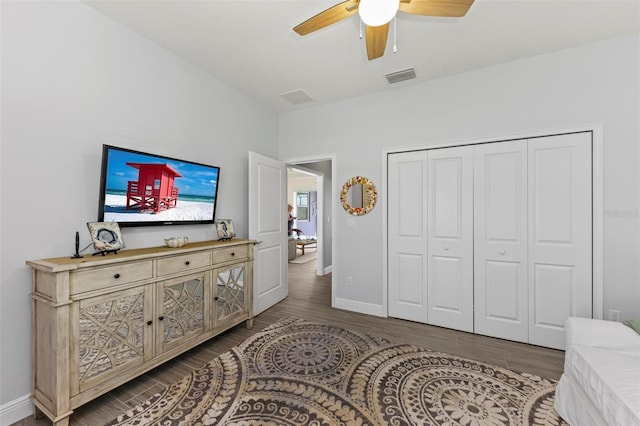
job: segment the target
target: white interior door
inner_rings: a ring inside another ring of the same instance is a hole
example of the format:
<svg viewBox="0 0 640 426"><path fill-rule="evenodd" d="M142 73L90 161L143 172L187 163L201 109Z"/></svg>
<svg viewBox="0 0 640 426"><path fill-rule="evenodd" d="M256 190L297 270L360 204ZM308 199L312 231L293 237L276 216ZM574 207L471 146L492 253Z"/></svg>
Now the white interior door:
<svg viewBox="0 0 640 426"><path fill-rule="evenodd" d="M253 152L249 152L249 238L254 239L259 242L254 248L254 316L282 300L288 295L287 272L287 261L288 257L286 223L286 168L284 163L258 154Z"/></svg>
<svg viewBox="0 0 640 426"><path fill-rule="evenodd" d="M427 271L427 151L394 154L389 156L388 163L388 316L426 323L428 322L426 277Z"/></svg>
<svg viewBox="0 0 640 426"><path fill-rule="evenodd" d="M569 316L593 317L592 154L591 131L528 139L392 154L388 158L388 311L390 316L560 349L564 348L564 321Z"/></svg>
<svg viewBox="0 0 640 426"><path fill-rule="evenodd" d="M529 243L529 343L558 348L564 348L564 322L567 316L592 317L592 206L591 133L578 133L530 139L528 145Z"/></svg>
<svg viewBox="0 0 640 426"><path fill-rule="evenodd" d="M475 333L517 341L528 342L527 237L527 140L512 141L479 145L474 148L474 274Z"/></svg>
<svg viewBox="0 0 640 426"><path fill-rule="evenodd" d="M427 194L428 206L427 216L428 228L427 234L428 244L427 249L428 261L427 290L429 323L473 333L473 146L462 146L453 148L428 150L428 190Z"/></svg>

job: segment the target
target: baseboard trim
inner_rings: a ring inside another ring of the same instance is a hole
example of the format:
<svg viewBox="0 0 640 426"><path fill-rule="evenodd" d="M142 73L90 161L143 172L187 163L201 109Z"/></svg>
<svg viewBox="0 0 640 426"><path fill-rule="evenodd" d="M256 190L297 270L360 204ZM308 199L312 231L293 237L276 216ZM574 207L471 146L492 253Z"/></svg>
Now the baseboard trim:
<svg viewBox="0 0 640 426"><path fill-rule="evenodd" d="M8 402L0 406L0 426L8 426L33 414L33 405L30 399L30 395L28 394Z"/></svg>
<svg viewBox="0 0 640 426"><path fill-rule="evenodd" d="M384 309L381 305L377 305L341 298L335 297L333 301L332 307L360 313L372 315L382 317L386 317Z"/></svg>

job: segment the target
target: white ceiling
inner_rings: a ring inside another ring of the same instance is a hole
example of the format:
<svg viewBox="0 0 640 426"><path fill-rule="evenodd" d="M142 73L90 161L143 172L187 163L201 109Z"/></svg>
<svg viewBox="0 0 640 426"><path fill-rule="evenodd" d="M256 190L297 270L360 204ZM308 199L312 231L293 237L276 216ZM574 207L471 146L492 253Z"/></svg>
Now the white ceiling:
<svg viewBox="0 0 640 426"><path fill-rule="evenodd" d="M464 18L434 18L399 13L397 19L397 53L392 53L393 31L391 27L385 55L373 61L367 61L364 40L359 38L359 20L357 15L304 37L298 35L291 29L297 24L339 2L338 0L108 0L87 0L87 4L208 72L275 111L282 112L407 85L570 47L640 31L640 0L476 0ZM415 68L417 79L389 86L384 75L411 67ZM314 101L295 106L280 96L285 93L303 89Z"/></svg>

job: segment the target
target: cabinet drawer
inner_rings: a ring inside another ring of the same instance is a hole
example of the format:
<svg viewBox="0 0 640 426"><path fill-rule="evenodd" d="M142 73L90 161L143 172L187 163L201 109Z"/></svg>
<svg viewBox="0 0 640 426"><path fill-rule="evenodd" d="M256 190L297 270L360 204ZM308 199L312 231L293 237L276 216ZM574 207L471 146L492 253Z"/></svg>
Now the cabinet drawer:
<svg viewBox="0 0 640 426"><path fill-rule="evenodd" d="M210 255L208 250L203 252L199 252L159 259L157 263L157 274L160 276L187 271L198 268L210 265Z"/></svg>
<svg viewBox="0 0 640 426"><path fill-rule="evenodd" d="M129 263L105 267L94 268L86 270L73 271L70 275L70 294L76 294L101 289L106 287L128 283L150 278L153 276L152 260Z"/></svg>
<svg viewBox="0 0 640 426"><path fill-rule="evenodd" d="M213 250L213 263L216 264L236 260L240 260L248 258L248 247L244 245L242 246L228 247L228 248Z"/></svg>

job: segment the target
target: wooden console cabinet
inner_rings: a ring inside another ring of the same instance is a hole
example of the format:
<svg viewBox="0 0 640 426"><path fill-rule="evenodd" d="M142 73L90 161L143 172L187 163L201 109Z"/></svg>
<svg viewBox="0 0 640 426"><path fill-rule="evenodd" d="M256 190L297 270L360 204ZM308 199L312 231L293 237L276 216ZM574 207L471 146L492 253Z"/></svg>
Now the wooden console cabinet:
<svg viewBox="0 0 640 426"><path fill-rule="evenodd" d="M25 262L32 268L32 399L38 415L45 414L57 426L66 426L74 409L212 337L244 321L252 328L253 241L236 239L224 242L212 241L191 243L181 248L158 247L128 250L104 256L88 256L78 259L65 257Z"/></svg>

